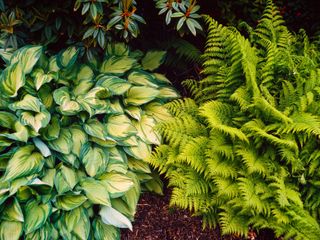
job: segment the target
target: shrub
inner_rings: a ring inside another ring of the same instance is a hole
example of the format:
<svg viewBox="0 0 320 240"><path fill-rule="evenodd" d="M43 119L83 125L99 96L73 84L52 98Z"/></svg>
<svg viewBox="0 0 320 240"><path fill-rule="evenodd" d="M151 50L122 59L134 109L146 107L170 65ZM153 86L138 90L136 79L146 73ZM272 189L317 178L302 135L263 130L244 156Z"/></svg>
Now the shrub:
<svg viewBox="0 0 320 240"><path fill-rule="evenodd" d="M143 159L147 157L153 144L159 144L161 140L159 134L152 129L155 124L170 117L161 103L177 96L176 92L170 87L168 79L164 75L149 72L158 68L166 52L149 51L146 55L138 51L131 52L124 44L109 44L103 62L98 59L89 63L80 60L81 49L71 47L51 57L47 56L41 46L26 46L14 52L12 56L6 55L7 67L1 71L0 86L1 91L0 100L0 239L100 239L119 239L119 227L132 227L130 222L133 218L141 189L139 182L143 182L148 189L159 188L147 164Z"/></svg>
<svg viewBox="0 0 320 240"><path fill-rule="evenodd" d="M269 2L257 27L253 29L247 26L249 38L245 38L233 27L224 27L211 18L206 18L209 28L203 67L204 78L200 81L187 80L184 84L190 88L194 98L174 101L166 105L175 118L159 125L159 129L167 142L156 149L149 161L169 179L169 186L173 187L171 204L189 209L198 215L202 215L205 223L211 226L219 223L223 234L237 233L246 236L250 227L255 229L270 228L279 236L283 236L287 239L319 239L320 234L319 215L319 163L320 109L318 104L320 97L320 52L308 39L303 31L298 34L290 33L285 26L281 16L273 3Z"/></svg>

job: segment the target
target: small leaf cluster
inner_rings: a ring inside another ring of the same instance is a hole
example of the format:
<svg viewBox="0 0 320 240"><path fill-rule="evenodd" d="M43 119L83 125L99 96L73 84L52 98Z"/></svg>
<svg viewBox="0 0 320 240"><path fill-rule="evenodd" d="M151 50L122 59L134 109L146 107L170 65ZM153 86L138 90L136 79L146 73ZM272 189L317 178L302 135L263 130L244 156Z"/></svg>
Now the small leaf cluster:
<svg viewBox="0 0 320 240"><path fill-rule="evenodd" d="M176 29L182 34L189 30L195 37L198 31L204 30L196 19L200 19L202 17L198 13L200 6L199 4L198 6L196 0L154 0L156 2L156 6L159 10L159 15L165 14L165 21L168 26L171 22L173 17L179 19L176 24Z"/></svg>
<svg viewBox="0 0 320 240"><path fill-rule="evenodd" d="M165 56L164 51L151 51L145 54L139 51L130 51L125 44L108 44L104 58L89 62L81 61L82 50L74 46L68 48L53 56L46 54L42 46L26 46L14 52L3 56L7 64L0 72L0 239L84 239L119 239L119 228L132 228L131 223L141 191L145 189L160 192L159 179L154 178L149 166L144 160L151 152L151 146L161 144L161 136L153 129L156 124L172 117L162 105L167 101L178 96L164 75L151 72L159 67Z"/></svg>
<svg viewBox="0 0 320 240"><path fill-rule="evenodd" d="M198 215L203 216L204 223L210 226L220 225L223 234L235 234L247 236L249 229L271 228L277 236L285 239L312 240L319 240L320 233L319 168L320 164L319 151L320 121L320 53L317 45L310 42L304 31L294 35L287 29L281 15L272 1L268 1L263 15L256 28L248 28L248 39L233 27L226 27L207 16L208 30L206 49L203 55L203 79L199 81L188 80L184 83L191 91L194 99L177 100L167 104L167 109L176 117L157 126L167 143L158 146L149 161L169 179L169 186L173 187L171 204L188 209Z"/></svg>

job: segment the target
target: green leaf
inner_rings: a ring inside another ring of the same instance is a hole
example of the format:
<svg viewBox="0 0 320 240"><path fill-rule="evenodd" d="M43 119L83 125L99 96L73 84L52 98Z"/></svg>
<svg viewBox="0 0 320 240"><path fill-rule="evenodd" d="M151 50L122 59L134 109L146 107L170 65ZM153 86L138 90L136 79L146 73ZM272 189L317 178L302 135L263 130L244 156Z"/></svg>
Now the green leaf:
<svg viewBox="0 0 320 240"><path fill-rule="evenodd" d="M146 114L153 117L157 122L164 122L169 120L173 118L171 114L168 111L166 107L165 107L161 104L156 102L152 102L152 103L147 104L144 109Z"/></svg>
<svg viewBox="0 0 320 240"><path fill-rule="evenodd" d="M1 221L0 226L0 239L7 240L19 240L21 235L23 231L23 224L19 222L11 221Z"/></svg>
<svg viewBox="0 0 320 240"><path fill-rule="evenodd" d="M124 43L119 42L115 43L111 43L107 45L106 50L106 55L109 56L125 56L129 55L129 46Z"/></svg>
<svg viewBox="0 0 320 240"><path fill-rule="evenodd" d="M154 118L150 117L146 115L143 115L140 121L135 123L134 125L138 132L137 136L139 136L145 143L150 144L160 145L161 141L161 137L160 135L155 129L156 122L155 122Z"/></svg>
<svg viewBox="0 0 320 240"><path fill-rule="evenodd" d="M112 225L116 227L123 228L129 228L132 232L132 225L129 219L126 217L121 213L113 208L109 206L103 206L100 211L99 213L101 217L102 222L106 224Z"/></svg>
<svg viewBox="0 0 320 240"><path fill-rule="evenodd" d="M166 54L166 51L149 51L144 57L141 62L142 62L142 66L144 70L148 70L152 71L156 69L164 62Z"/></svg>
<svg viewBox="0 0 320 240"><path fill-rule="evenodd" d="M125 100L124 100L126 104L130 104L136 106L142 105L151 101L155 99L159 94L160 93L159 90L149 87L131 87L128 92Z"/></svg>
<svg viewBox="0 0 320 240"><path fill-rule="evenodd" d="M151 146L140 140L138 140L138 144L137 146L125 147L124 148L125 152L131 156L137 159L141 159L145 160L146 159L150 156L151 152Z"/></svg>
<svg viewBox="0 0 320 240"><path fill-rule="evenodd" d="M121 95L125 93L131 86L131 84L127 81L116 76L108 75L104 74L98 76L96 85L99 86L106 88L106 89L112 93L112 95Z"/></svg>
<svg viewBox="0 0 320 240"><path fill-rule="evenodd" d="M120 197L126 192L133 187L133 183L132 179L123 174L122 174L111 172L112 173L107 173L101 176L100 179L106 186L111 198L116 198Z"/></svg>
<svg viewBox="0 0 320 240"><path fill-rule="evenodd" d="M120 239L120 233L119 229L113 226L105 224L99 219L95 219L93 222L93 227L95 240L109 240Z"/></svg>
<svg viewBox="0 0 320 240"><path fill-rule="evenodd" d="M2 219L9 221L24 222L24 218L22 210L18 201L15 197L12 202L6 207L2 214Z"/></svg>
<svg viewBox="0 0 320 240"><path fill-rule="evenodd" d="M25 74L24 74L22 65L20 62L13 64L6 68L2 73L0 80L0 88L3 92L6 95L10 97L16 97L18 93L18 90L25 85Z"/></svg>
<svg viewBox="0 0 320 240"><path fill-rule="evenodd" d="M89 145L91 144L87 144L82 147L82 148L80 156L82 162L88 175L91 177L94 177L101 174L105 171L107 164L108 160L108 156L104 150L102 148L98 147L93 147Z"/></svg>
<svg viewBox="0 0 320 240"><path fill-rule="evenodd" d="M71 191L75 186L78 182L78 178L77 174L74 170L63 165L61 165L58 172L57 171L56 176L54 180L54 183L59 194L61 194L68 191Z"/></svg>
<svg viewBox="0 0 320 240"><path fill-rule="evenodd" d="M50 204L49 203L45 204L42 204L38 202L31 200L33 201L28 202L25 207L25 221L24 225L25 233L27 234L32 232L42 227L51 213L52 208Z"/></svg>
<svg viewBox="0 0 320 240"><path fill-rule="evenodd" d="M73 46L72 46L61 52L60 53L57 58L57 65L61 68L68 68L72 66L75 62L77 58L80 50Z"/></svg>
<svg viewBox="0 0 320 240"><path fill-rule="evenodd" d="M60 112L65 115L70 116L75 115L81 111L82 110L81 105L77 102L73 100L71 100L71 97L67 87L62 87L54 91L53 96L54 99L57 104L60 105L59 108Z"/></svg>
<svg viewBox="0 0 320 240"><path fill-rule="evenodd" d="M31 112L27 111L19 112L18 115L20 115L20 122L25 125L31 126L34 131L38 133L41 128L44 128L49 124L51 117L50 113L44 108L46 107L41 107L41 112L35 114Z"/></svg>
<svg viewBox="0 0 320 240"><path fill-rule="evenodd" d="M68 211L72 210L82 205L87 199L84 195L78 194L65 194L67 195L63 195L57 196L56 203L56 207L63 210Z"/></svg>
<svg viewBox="0 0 320 240"><path fill-rule="evenodd" d="M154 83L154 77L150 74L146 72L139 70L141 71L134 71L130 73L128 77L128 81L135 85L144 86L152 87L154 88L158 88L158 85Z"/></svg>
<svg viewBox="0 0 320 240"><path fill-rule="evenodd" d="M125 110L125 112L133 118L139 121L141 118L142 113L142 109L140 107L134 106L128 106Z"/></svg>
<svg viewBox="0 0 320 240"><path fill-rule="evenodd" d="M82 65L77 75L77 77L75 83L75 87L73 88L73 92L75 96L82 95L80 94L85 94L91 89L94 84L93 80L94 76L94 72L93 71L90 67L86 65Z"/></svg>
<svg viewBox="0 0 320 240"><path fill-rule="evenodd" d="M28 145L29 146L20 147L12 157L9 161L8 164L5 174L4 179L5 181L13 180L17 178L26 176L31 175L35 173L38 173L42 168L44 163L44 159L42 155L38 152L34 152L35 148L34 146Z"/></svg>
<svg viewBox="0 0 320 240"><path fill-rule="evenodd" d="M58 138L52 141L49 141L48 144L49 148L50 148L60 153L66 154L70 154L72 149L72 136L69 130L65 129L61 129L60 134Z"/></svg>
<svg viewBox="0 0 320 240"><path fill-rule="evenodd" d="M73 144L72 149L72 153L76 155L78 157L80 157L80 152L83 145L88 142L88 137L87 135L80 126L74 126L69 129L71 133L72 137Z"/></svg>
<svg viewBox="0 0 320 240"><path fill-rule="evenodd" d="M27 94L26 94L21 101L19 101L9 105L9 108L15 111L18 110L22 110L31 111L39 113L40 112L40 108L42 104L41 103L38 98L34 97L34 96Z"/></svg>
<svg viewBox="0 0 320 240"><path fill-rule="evenodd" d="M84 129L87 134L91 136L95 137L102 140L105 140L106 132L104 125L96 119L89 119L84 125Z"/></svg>
<svg viewBox="0 0 320 240"><path fill-rule="evenodd" d="M53 116L50 123L48 125L44 130L42 135L45 140L49 141L54 140L58 138L60 134L60 125L59 120L57 116Z"/></svg>
<svg viewBox="0 0 320 240"><path fill-rule="evenodd" d="M107 132L108 134L116 139L123 139L133 135L137 132L131 121L126 115L122 114L123 115L113 115L109 117L106 126Z"/></svg>
<svg viewBox="0 0 320 240"><path fill-rule="evenodd" d="M127 56L123 56L119 57L115 56L111 56L111 57L104 61L101 66L100 70L103 74L104 73L119 75L123 75L129 70L133 67L136 62L136 60Z"/></svg>
<svg viewBox="0 0 320 240"><path fill-rule="evenodd" d="M75 238L81 240L85 240L89 239L91 225L88 212L87 211L87 210L82 208L81 216L78 222L74 226L72 230L72 233L77 237ZM66 221L66 224L68 224L68 221Z"/></svg>
<svg viewBox="0 0 320 240"><path fill-rule="evenodd" d="M38 61L42 53L43 49L43 47L41 46L25 46L16 51L13 55L11 59L11 65L15 65L14 64L19 62L21 64L24 74L29 74L32 70L35 65Z"/></svg>
<svg viewBox="0 0 320 240"><path fill-rule="evenodd" d="M164 88L160 88L160 92L158 96L158 98L175 99L180 97L180 96L175 89L174 89L170 87L162 87Z"/></svg>
<svg viewBox="0 0 320 240"><path fill-rule="evenodd" d="M106 186L103 183L92 178L87 178L81 182L81 186L89 200L93 203L95 204L99 204L107 206L111 206L110 199Z"/></svg>
<svg viewBox="0 0 320 240"><path fill-rule="evenodd" d="M45 73L43 69L39 68L35 70L34 70L31 75L33 77L36 90L39 90L43 84L51 82L54 79L58 79L58 74L55 72L51 72Z"/></svg>
<svg viewBox="0 0 320 240"><path fill-rule="evenodd" d="M34 138L32 139L35 145L44 157L49 157L51 155L51 151L50 150L47 146L41 139L37 138Z"/></svg>
<svg viewBox="0 0 320 240"><path fill-rule="evenodd" d="M2 136L7 138L10 139L18 141L27 142L28 140L29 134L27 128L18 121L16 121L11 128L11 132L14 132L12 133L0 133L0 137Z"/></svg>

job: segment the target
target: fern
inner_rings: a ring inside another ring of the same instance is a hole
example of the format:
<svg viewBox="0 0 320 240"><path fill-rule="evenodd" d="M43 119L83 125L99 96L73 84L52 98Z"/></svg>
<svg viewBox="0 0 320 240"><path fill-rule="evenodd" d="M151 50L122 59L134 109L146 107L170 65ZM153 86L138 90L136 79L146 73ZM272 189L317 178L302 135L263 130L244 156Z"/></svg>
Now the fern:
<svg viewBox="0 0 320 240"><path fill-rule="evenodd" d="M320 174L318 170L320 166L319 138L320 134L320 52L316 45L311 42L303 31L299 35L289 32L273 1L267 0L267 5L263 15L256 28L245 27L249 32L249 40L241 35L235 28L223 26L209 17L204 17L208 27L206 48L202 56L203 68L201 80L185 80L184 85L191 90L193 99L177 100L166 105L174 118L158 127L166 143L156 149L149 161L169 179L169 185L173 187L171 204L191 210L196 215L201 215L208 226L220 225L224 234L235 233L246 237L249 227L257 229L271 228L278 237L315 240L320 238Z"/></svg>

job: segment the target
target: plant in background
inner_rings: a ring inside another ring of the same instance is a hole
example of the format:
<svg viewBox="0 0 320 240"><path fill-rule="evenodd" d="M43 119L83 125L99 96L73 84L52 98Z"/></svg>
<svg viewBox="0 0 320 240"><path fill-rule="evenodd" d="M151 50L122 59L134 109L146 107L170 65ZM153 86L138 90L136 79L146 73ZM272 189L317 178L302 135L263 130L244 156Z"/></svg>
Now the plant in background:
<svg viewBox="0 0 320 240"><path fill-rule="evenodd" d="M200 6L196 4L196 0L156 0L156 6L159 10L159 15L166 13L165 21L168 26L171 22L173 18L180 18L177 22L176 29L182 34L189 30L195 37L197 32L198 31L203 31L201 26L196 19L202 18L198 13Z"/></svg>
<svg viewBox="0 0 320 240"><path fill-rule="evenodd" d="M138 51L132 52L123 44L108 44L105 57L102 62L98 59L89 63L80 61L81 48L71 47L49 58L40 46L26 46L9 55L4 56L7 66L1 71L0 86L1 91L0 102L0 239L7 239L108 239L119 239L119 227L132 228L132 222L141 189L140 183L144 184L144 188L159 191L158 181L144 160L150 153L152 145L161 143L161 136L152 128L156 124L171 117L161 104L177 96L166 77L160 74L150 72L157 68L163 60L165 52L151 51L146 54Z"/></svg>
<svg viewBox="0 0 320 240"><path fill-rule="evenodd" d="M304 31L296 35L287 31L279 11L270 0L257 27L249 30L249 39L244 38L235 28L224 27L209 17L205 18L209 26L208 38L204 55L203 73L206 77L200 81L188 80L184 83L191 89L195 99L177 100L167 104L167 109L176 117L159 125L159 129L167 142L157 148L150 160L151 164L160 170L169 180L169 186L173 187L171 204L191 210L197 215L202 215L206 224L210 226L220 224L223 234L235 233L246 236L249 228L259 229L270 228L279 236L289 239L319 239L320 234L319 199L319 157L320 111L318 101L320 97L320 53L316 46L310 43Z"/></svg>

